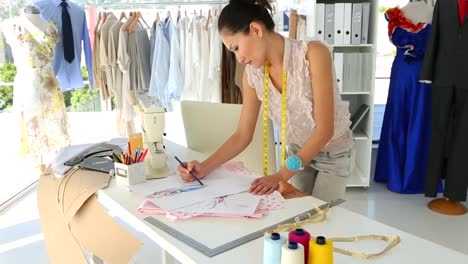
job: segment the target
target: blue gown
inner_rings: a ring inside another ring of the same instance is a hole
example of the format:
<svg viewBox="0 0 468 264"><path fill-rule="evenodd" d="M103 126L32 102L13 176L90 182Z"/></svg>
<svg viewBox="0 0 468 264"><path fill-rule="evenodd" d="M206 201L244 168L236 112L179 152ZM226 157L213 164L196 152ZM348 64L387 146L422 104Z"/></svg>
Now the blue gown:
<svg viewBox="0 0 468 264"><path fill-rule="evenodd" d="M399 8L394 8L387 11L385 15L389 25L389 36L391 41L398 49L392 67L389 91L383 122L377 157L374 180L378 182L386 182L388 189L395 192L408 194L423 193L425 182L431 132L431 85L418 82L424 55L430 34L431 25L423 23L415 24L405 17Z"/></svg>

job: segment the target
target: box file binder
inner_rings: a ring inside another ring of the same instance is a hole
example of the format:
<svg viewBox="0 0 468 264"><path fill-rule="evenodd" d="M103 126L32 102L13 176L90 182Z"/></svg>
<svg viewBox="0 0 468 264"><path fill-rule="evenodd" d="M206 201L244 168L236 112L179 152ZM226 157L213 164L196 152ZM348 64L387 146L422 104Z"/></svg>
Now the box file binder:
<svg viewBox="0 0 468 264"><path fill-rule="evenodd" d="M315 34L317 38L323 41L324 39L325 41L325 4L321 3L317 3L316 8L316 32Z"/></svg>
<svg viewBox="0 0 468 264"><path fill-rule="evenodd" d="M344 12L344 25L343 40L343 44L345 45L349 45L351 44L352 24L352 3L345 3Z"/></svg>
<svg viewBox="0 0 468 264"><path fill-rule="evenodd" d="M334 33L335 15L334 17L335 8L334 4L325 4L325 41L333 46L334 42Z"/></svg>
<svg viewBox="0 0 468 264"><path fill-rule="evenodd" d="M352 35L351 44L356 45L362 44L361 43L362 23L362 14L363 4L361 3L355 3L353 4L352 23Z"/></svg>
<svg viewBox="0 0 468 264"><path fill-rule="evenodd" d="M334 22L334 44L337 45L343 45L344 43L344 20L345 4L343 3L335 3L334 13L334 17L335 21Z"/></svg>
<svg viewBox="0 0 468 264"><path fill-rule="evenodd" d="M368 3L363 3L362 20L361 42L362 44L366 44L369 43L368 36L369 32L370 14L370 2L366 2Z"/></svg>

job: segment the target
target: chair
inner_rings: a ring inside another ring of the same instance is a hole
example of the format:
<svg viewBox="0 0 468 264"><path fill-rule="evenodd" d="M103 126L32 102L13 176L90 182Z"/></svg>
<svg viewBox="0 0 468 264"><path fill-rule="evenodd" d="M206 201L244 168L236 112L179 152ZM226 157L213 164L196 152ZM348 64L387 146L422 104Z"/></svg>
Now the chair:
<svg viewBox="0 0 468 264"><path fill-rule="evenodd" d="M226 104L202 102L183 101L181 104L182 117L184 124L187 143L187 147L207 155L214 153L236 130L239 121L242 105L234 104ZM252 141L248 147L236 157L232 160L242 161L246 167L258 173L263 174L263 126L262 115L260 112ZM268 120L268 170L269 174L277 172L273 130L272 122Z"/></svg>

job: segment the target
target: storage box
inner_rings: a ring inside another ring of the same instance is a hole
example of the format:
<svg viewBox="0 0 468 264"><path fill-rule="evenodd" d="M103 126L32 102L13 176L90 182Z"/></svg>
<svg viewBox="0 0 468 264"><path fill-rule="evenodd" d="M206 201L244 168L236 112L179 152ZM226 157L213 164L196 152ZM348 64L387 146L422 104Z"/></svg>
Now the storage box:
<svg viewBox="0 0 468 264"><path fill-rule="evenodd" d="M124 187L129 187L136 184L143 183L146 181L145 168L145 162L136 163L131 165L127 165L120 163L114 163L115 169L116 185Z"/></svg>

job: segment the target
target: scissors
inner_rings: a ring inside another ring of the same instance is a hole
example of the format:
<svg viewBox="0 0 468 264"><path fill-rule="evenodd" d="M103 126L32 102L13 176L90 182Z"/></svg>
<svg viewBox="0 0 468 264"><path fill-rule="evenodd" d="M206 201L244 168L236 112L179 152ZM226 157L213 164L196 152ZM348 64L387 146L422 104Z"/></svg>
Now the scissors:
<svg viewBox="0 0 468 264"><path fill-rule="evenodd" d="M172 196L181 193L188 192L204 188L207 186L205 185L200 185L196 184L198 185L186 185L179 188L173 188L161 191L158 191L153 193L148 196L148 198L161 198L167 196Z"/></svg>

